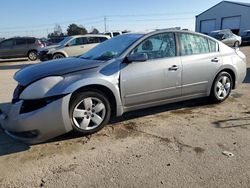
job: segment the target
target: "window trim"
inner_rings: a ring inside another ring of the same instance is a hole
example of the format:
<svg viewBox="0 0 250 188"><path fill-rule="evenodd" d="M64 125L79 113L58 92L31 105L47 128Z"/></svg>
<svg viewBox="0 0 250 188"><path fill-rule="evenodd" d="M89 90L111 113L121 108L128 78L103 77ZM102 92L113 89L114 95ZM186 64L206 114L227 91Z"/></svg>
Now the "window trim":
<svg viewBox="0 0 250 188"><path fill-rule="evenodd" d="M188 56L202 55L207 54L216 53L220 52L219 46L218 42L208 37L195 33L178 32L177 32L178 43L179 49L179 56L183 57ZM208 45L209 49L209 52L203 53L194 54L188 55L184 55L180 52L182 51L181 42L180 35L182 34L193 35L195 36L202 37L207 40ZM216 50L215 52L211 52L210 44L208 40L214 41L216 44Z"/></svg>
<svg viewBox="0 0 250 188"><path fill-rule="evenodd" d="M159 35L167 34L168 33L172 33L174 37L175 47L175 56L171 57L163 57L152 59L148 59L148 61L150 61L162 59L167 59L179 57L179 45L178 47L176 32L174 32L170 31L172 32L167 32L157 33L149 36L145 38L141 41L127 53L127 57L129 55L131 55L132 51L140 45L146 40L149 38Z"/></svg>

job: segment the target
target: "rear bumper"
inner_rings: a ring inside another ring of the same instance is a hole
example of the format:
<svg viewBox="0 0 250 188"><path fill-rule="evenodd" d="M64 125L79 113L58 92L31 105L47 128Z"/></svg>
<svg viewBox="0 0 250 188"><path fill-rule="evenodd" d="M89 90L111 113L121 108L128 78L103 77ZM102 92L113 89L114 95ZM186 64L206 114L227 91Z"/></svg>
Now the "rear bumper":
<svg viewBox="0 0 250 188"><path fill-rule="evenodd" d="M68 106L70 98L70 95L67 95L37 110L31 112L20 114L20 111L23 101L18 102L9 106L9 112L0 112L0 123L5 132L10 136L18 140L31 144L43 142L47 140L63 134L68 132L72 130L71 122L70 121L68 111Z"/></svg>

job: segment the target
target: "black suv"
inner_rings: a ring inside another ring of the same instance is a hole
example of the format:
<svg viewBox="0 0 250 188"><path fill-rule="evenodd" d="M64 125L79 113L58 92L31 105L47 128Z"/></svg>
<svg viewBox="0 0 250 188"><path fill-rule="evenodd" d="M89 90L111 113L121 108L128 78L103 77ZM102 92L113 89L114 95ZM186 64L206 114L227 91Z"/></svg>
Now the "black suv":
<svg viewBox="0 0 250 188"><path fill-rule="evenodd" d="M12 38L4 40L0 42L0 58L5 59L9 58L13 58L28 57L30 61L35 61L38 57L37 53L38 49L44 47L40 40L37 39L32 37L14 37L16 38Z"/></svg>

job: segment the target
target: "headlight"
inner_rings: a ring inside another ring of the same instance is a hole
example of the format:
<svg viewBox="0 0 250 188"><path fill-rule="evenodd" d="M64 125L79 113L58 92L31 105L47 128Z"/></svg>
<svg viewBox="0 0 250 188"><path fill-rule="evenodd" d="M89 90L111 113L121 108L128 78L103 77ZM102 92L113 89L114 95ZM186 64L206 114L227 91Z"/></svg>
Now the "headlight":
<svg viewBox="0 0 250 188"><path fill-rule="evenodd" d="M49 91L57 84L62 80L63 80L63 77L59 76L50 76L37 81L30 85L26 88L24 89L19 98L22 99L26 100L39 99L44 98L44 97L48 91Z"/></svg>
<svg viewBox="0 0 250 188"><path fill-rule="evenodd" d="M50 48L52 49L49 49L47 53L49 53L47 54L54 53L52 52L57 49L54 48Z"/></svg>

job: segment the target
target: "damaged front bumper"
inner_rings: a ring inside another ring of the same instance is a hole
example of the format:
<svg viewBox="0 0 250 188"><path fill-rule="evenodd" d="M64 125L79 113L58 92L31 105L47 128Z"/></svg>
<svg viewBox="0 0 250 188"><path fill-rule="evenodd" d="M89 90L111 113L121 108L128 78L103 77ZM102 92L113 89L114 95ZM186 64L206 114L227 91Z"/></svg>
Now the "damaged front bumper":
<svg viewBox="0 0 250 188"><path fill-rule="evenodd" d="M25 113L21 113L21 108L23 104L22 100L13 104L10 104L8 111L0 110L0 123L5 132L10 136L18 140L31 144L43 142L47 140L63 134L68 132L72 130L71 122L69 116L69 112L68 107L71 94L69 94L50 103L43 107L30 112Z"/></svg>

